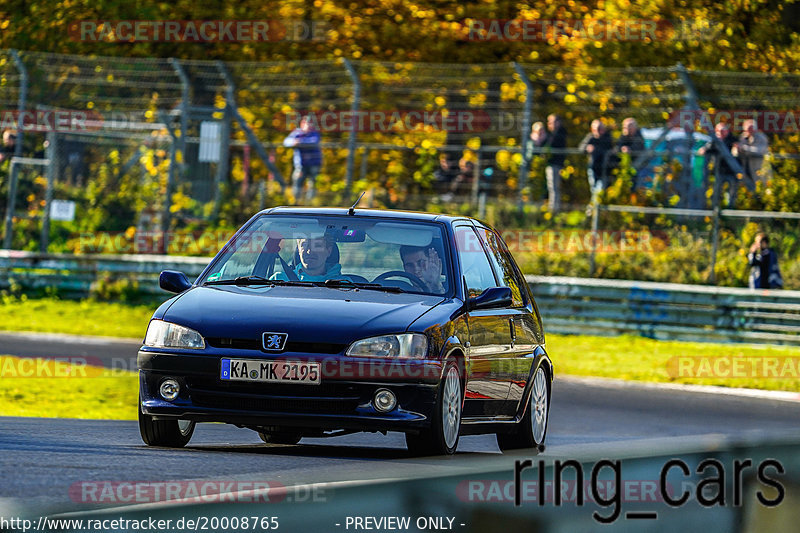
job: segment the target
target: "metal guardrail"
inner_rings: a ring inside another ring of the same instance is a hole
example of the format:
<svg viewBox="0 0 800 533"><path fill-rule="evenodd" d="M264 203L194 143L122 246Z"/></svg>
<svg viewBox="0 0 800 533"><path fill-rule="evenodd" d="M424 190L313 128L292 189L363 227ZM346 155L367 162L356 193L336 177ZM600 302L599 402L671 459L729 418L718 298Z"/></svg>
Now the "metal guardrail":
<svg viewBox="0 0 800 533"><path fill-rule="evenodd" d="M800 345L800 291L758 290L691 285L585 278L527 276L544 320L546 331L554 333L611 335L632 334L659 339L763 343ZM191 277L199 275L210 258L155 255L89 255L47 254L0 250L0 290L15 284L27 289L56 288L59 293L71 296L87 296L96 281L104 278L136 280L140 292L149 295L166 295L158 286L158 273L167 269L183 271Z"/></svg>
<svg viewBox="0 0 800 533"><path fill-rule="evenodd" d="M93 284L107 275L113 279L127 279L138 282L141 293L150 295L159 294L166 294L158 285L158 275L163 270L178 270L186 273L189 277L198 276L209 262L211 258L158 255L90 255L48 254L14 251L0 250L0 289L7 289L13 284L17 284L26 289L41 289L53 287L60 293L70 296L87 296Z"/></svg>
<svg viewBox="0 0 800 533"><path fill-rule="evenodd" d="M543 317L545 330L552 333L608 335L621 334L634 334L657 339L782 344L800 345L800 291L760 290L693 285L585 278L526 276Z"/></svg>

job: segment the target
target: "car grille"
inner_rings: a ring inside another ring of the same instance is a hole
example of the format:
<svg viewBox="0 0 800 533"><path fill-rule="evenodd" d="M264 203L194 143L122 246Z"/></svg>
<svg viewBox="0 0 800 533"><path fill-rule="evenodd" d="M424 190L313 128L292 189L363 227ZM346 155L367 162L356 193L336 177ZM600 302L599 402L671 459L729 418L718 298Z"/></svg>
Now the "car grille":
<svg viewBox="0 0 800 533"><path fill-rule="evenodd" d="M343 414L353 412L358 405L358 398L333 399L311 398L271 398L213 393L208 391L196 391L191 393L192 402L197 406L223 409L270 412L308 413L317 414Z"/></svg>
<svg viewBox="0 0 800 533"><path fill-rule="evenodd" d="M225 409L272 412L339 414L353 412L360 402L362 394L357 387L350 385L327 384L313 385L304 385L273 383L223 382L215 378L189 377L186 382L192 400L197 406Z"/></svg>
<svg viewBox="0 0 800 533"><path fill-rule="evenodd" d="M221 394L246 394L260 396L317 397L333 398L346 397L360 397L360 392L355 386L334 384L307 385L272 383L258 383L238 381L227 382L214 378L192 376L186 378L187 385L190 391L201 390Z"/></svg>
<svg viewBox="0 0 800 533"><path fill-rule="evenodd" d="M348 346L343 344L312 342L288 341L284 350L286 352L314 353L325 354L337 354L342 352ZM220 338L212 337L205 339L210 346L217 348L239 349L246 350L263 350L262 339L248 339Z"/></svg>

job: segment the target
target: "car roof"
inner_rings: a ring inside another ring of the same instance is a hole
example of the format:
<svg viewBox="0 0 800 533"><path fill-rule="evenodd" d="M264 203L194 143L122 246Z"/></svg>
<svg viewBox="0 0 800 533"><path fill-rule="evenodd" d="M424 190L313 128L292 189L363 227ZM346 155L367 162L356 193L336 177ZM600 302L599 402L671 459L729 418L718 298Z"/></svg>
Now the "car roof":
<svg viewBox="0 0 800 533"><path fill-rule="evenodd" d="M451 223L460 220L478 221L470 217L462 216L455 216L422 212L391 210L367 209L355 208L353 216L424 221L434 221L447 223ZM288 214L326 216L348 216L349 212L349 208L335 208L325 207L319 208L282 206L265 209L258 214Z"/></svg>

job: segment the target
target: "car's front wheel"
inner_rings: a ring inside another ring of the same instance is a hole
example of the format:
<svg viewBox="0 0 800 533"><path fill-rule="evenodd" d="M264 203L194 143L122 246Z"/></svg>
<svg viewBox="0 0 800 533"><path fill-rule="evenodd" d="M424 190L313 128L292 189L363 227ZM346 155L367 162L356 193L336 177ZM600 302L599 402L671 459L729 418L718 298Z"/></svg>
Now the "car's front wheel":
<svg viewBox="0 0 800 533"><path fill-rule="evenodd" d="M412 455L449 455L455 453L458 444L463 401L462 392L462 387L457 364L453 360L449 360L446 365L442 381L440 385L435 408L431 418L431 426L418 434L406 433L406 440L407 446Z"/></svg>
<svg viewBox="0 0 800 533"><path fill-rule="evenodd" d="M139 412L139 425L141 437L145 444L152 446L156 446L177 448L184 447L191 439L195 426L195 422L186 420L154 420L152 416L143 414L140 403Z"/></svg>
<svg viewBox="0 0 800 533"><path fill-rule="evenodd" d="M530 401L524 417L511 432L497 434L497 444L502 451L528 448L542 448L546 435L550 398L550 390L547 371L540 365L534 375L531 387Z"/></svg>

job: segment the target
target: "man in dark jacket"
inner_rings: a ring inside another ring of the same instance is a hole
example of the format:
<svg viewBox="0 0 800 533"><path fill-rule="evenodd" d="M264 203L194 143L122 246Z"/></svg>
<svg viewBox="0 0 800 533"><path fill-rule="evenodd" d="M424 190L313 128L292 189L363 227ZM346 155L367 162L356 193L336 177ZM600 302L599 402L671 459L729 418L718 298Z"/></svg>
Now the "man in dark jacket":
<svg viewBox="0 0 800 533"><path fill-rule="evenodd" d="M698 150L698 155L706 155L707 159L713 159L715 168L718 168L719 183L716 186L718 191L722 194L724 184L728 182L729 198L728 207L733 209L738 188L738 182L737 175L717 148L716 144L711 140ZM722 141L728 152L732 153L737 145L737 141L726 123L718 123L715 128L715 136Z"/></svg>
<svg viewBox="0 0 800 533"><path fill-rule="evenodd" d="M10 129L6 129L2 135L2 145L0 145L0 162L11 159L15 155L17 137L16 132Z"/></svg>
<svg viewBox="0 0 800 533"><path fill-rule="evenodd" d="M777 254L769 248L769 241L767 235L763 233L758 233L748 255L748 262L751 268L749 283L750 288L757 289L779 289L783 288L783 283L778 264Z"/></svg>
<svg viewBox="0 0 800 533"><path fill-rule="evenodd" d="M637 123L634 118L630 117L624 119L622 123L622 134L619 139L617 145L617 153L621 153L630 155L632 166L637 157L645 150L645 142ZM637 176L635 176L633 185L634 189L637 187ZM615 157L614 166L618 164L617 158Z"/></svg>
<svg viewBox="0 0 800 533"><path fill-rule="evenodd" d="M640 152L644 151L645 147L644 139L640 131L637 123L635 119L630 117L623 120L622 125L622 133L617 144L619 152L631 154L633 158Z"/></svg>
<svg viewBox="0 0 800 533"><path fill-rule="evenodd" d="M591 124L591 132L586 135L579 145L579 149L585 152L589 155L589 160L588 177L590 186L593 191L599 191L605 188L608 184L608 165L613 149L613 141L610 133L606 128L605 124L600 119L594 119Z"/></svg>
<svg viewBox="0 0 800 533"><path fill-rule="evenodd" d="M561 208L561 173L564 167L565 159L566 155L558 151L565 149L567 145L567 132L559 116L555 114L550 114L547 120L547 135L541 146L542 151L548 152L549 154L545 170L548 189L548 198L549 208L552 213L557 213Z"/></svg>

